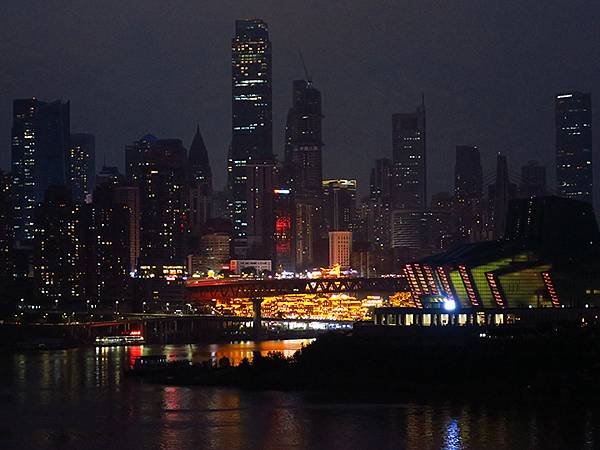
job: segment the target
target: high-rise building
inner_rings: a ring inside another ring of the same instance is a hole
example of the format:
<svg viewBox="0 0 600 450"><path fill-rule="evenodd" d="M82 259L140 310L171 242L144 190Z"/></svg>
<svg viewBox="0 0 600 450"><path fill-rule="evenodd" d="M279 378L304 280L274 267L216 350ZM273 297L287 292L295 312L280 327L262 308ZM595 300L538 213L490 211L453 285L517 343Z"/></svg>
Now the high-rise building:
<svg viewBox="0 0 600 450"><path fill-rule="evenodd" d="M113 185L113 200L116 205L123 206L127 209L128 230L129 236L128 240L129 260L129 272L136 272L138 265L138 260L140 253L140 219L141 215L140 206L139 186Z"/></svg>
<svg viewBox="0 0 600 450"><path fill-rule="evenodd" d="M321 94L308 80L294 80L293 85L292 106L288 112L285 137L285 159L286 167L289 168L290 186L297 195L308 196L320 196L321 192L322 170L322 125Z"/></svg>
<svg viewBox="0 0 600 450"><path fill-rule="evenodd" d="M480 234L482 198L483 194L483 178L481 160L479 150L474 146L461 145L456 147L455 181L454 186L455 204L456 206L455 215L457 222L458 239L464 242L474 241Z"/></svg>
<svg viewBox="0 0 600 450"><path fill-rule="evenodd" d="M198 248L202 234L206 231L206 225L212 214L212 173L207 150L198 126L190 148L188 157L189 179L189 196L188 200L189 212L190 249L194 254Z"/></svg>
<svg viewBox="0 0 600 450"><path fill-rule="evenodd" d="M593 203L592 134L592 112L591 97L590 93L572 92L556 95L555 101L556 153L556 172L557 194L560 196Z"/></svg>
<svg viewBox="0 0 600 450"><path fill-rule="evenodd" d="M288 111L285 134L285 160L283 174L284 182L291 191L295 205L293 217L294 228L293 232L296 249L294 260L297 268L306 268L315 264L316 248L321 229L323 204L322 181L322 124L321 93L313 85L311 79L305 80L294 80L292 88L292 106Z"/></svg>
<svg viewBox="0 0 600 450"><path fill-rule="evenodd" d="M278 166L273 162L266 161L259 163L246 165L246 198L248 202L247 218L246 257L250 259L273 259L273 249L274 218L274 191L279 183Z"/></svg>
<svg viewBox="0 0 600 450"><path fill-rule="evenodd" d="M126 179L129 184L136 184L140 182L141 177L144 172L144 161L145 155L150 149L153 143L159 139L153 135L147 134L125 148L125 173Z"/></svg>
<svg viewBox="0 0 600 450"><path fill-rule="evenodd" d="M125 178L119 171L117 167L113 166L103 166L100 172L96 176L94 185L97 186L104 184L120 185L125 182Z"/></svg>
<svg viewBox="0 0 600 450"><path fill-rule="evenodd" d="M488 211L489 220L486 221L491 232L489 238L498 240L503 238L505 233L508 208L510 200L516 198L517 188L515 184L510 182L507 157L499 153L497 157L497 162L496 179L494 184L489 186L488 198L489 202L489 213Z"/></svg>
<svg viewBox="0 0 600 450"><path fill-rule="evenodd" d="M185 214L187 198L187 153L180 139L157 139L144 145L138 165L132 166L136 169L130 174L130 180L139 188L140 208L140 266L147 270L161 270L161 267L183 267L185 262Z"/></svg>
<svg viewBox="0 0 600 450"><path fill-rule="evenodd" d="M480 200L483 192L483 178L480 154L477 147L461 145L456 147L455 181L454 192L457 202L462 203L474 198Z"/></svg>
<svg viewBox="0 0 600 450"><path fill-rule="evenodd" d="M394 175L392 187L393 206L397 209L424 209L427 205L426 144L426 118L424 100L414 113L400 113L392 115L392 133L393 167Z"/></svg>
<svg viewBox="0 0 600 450"><path fill-rule="evenodd" d="M357 184L356 180L338 179L331 179L322 181L324 197L324 219L326 230L331 231L351 231L356 209L356 196Z"/></svg>
<svg viewBox="0 0 600 450"><path fill-rule="evenodd" d="M274 198L273 202L275 226L274 227L274 252L275 266L277 270L295 271L294 224L294 214L295 210L290 189L279 189L274 189Z"/></svg>
<svg viewBox="0 0 600 450"><path fill-rule="evenodd" d="M524 198L545 196L547 194L546 181L546 171L545 167L540 165L537 161L529 161L526 165L522 166L521 173L521 181L519 189L519 195Z"/></svg>
<svg viewBox="0 0 600 450"><path fill-rule="evenodd" d="M87 265L85 261L86 252L84 234L85 230L89 229L86 206L73 202L70 190L64 186L50 186L47 191L44 200L36 210L36 226L34 260L34 271L36 284L40 302L43 306L60 308L82 306L85 298L84 284Z"/></svg>
<svg viewBox="0 0 600 450"><path fill-rule="evenodd" d="M47 103L34 98L13 100L12 151L12 169L14 189L14 220L15 238L21 241L31 242L34 237L35 223L35 207L41 202L48 187L54 185L65 185L65 157L69 148L70 126L69 103L58 101Z"/></svg>
<svg viewBox="0 0 600 450"><path fill-rule="evenodd" d="M95 139L94 135L86 133L72 133L70 136L70 143L66 160L66 181L73 194L73 200L77 202L82 202L86 201L86 197L92 193L94 187L95 175Z"/></svg>
<svg viewBox="0 0 600 450"><path fill-rule="evenodd" d="M333 267L338 264L342 270L348 269L351 265L352 243L352 231L329 231L329 266Z"/></svg>
<svg viewBox="0 0 600 450"><path fill-rule="evenodd" d="M123 200L127 201L127 195L122 187L109 184L102 184L94 190L88 241L89 267L88 278L94 285L87 289L89 299L93 302L94 307L111 310L120 303L122 311L125 307L125 302L128 298L128 285L130 280L131 264L131 212L129 207ZM137 188L131 187L132 192Z"/></svg>
<svg viewBox="0 0 600 450"><path fill-rule="evenodd" d="M8 174L0 170L0 283L6 286L6 281L14 277L14 273L12 251L14 246L13 237L13 209L11 200L12 182L12 177Z"/></svg>
<svg viewBox="0 0 600 450"><path fill-rule="evenodd" d="M234 232L234 250L237 257L248 257L248 235L249 219L257 215L252 209L254 206L248 197L249 192L257 192L247 186L248 173L250 165L274 162L272 143L272 114L271 49L267 24L258 18L248 20L237 20L235 24L235 35L232 41L232 138L229 159L229 172L230 208Z"/></svg>

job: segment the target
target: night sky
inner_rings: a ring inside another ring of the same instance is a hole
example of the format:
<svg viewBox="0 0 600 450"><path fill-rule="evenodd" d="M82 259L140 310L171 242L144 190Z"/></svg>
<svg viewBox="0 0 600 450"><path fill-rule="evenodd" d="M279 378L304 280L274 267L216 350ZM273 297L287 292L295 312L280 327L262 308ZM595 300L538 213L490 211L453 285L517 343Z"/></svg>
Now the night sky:
<svg viewBox="0 0 600 450"><path fill-rule="evenodd" d="M511 173L518 174L520 165L533 158L547 165L553 187L554 132L553 97L557 91L573 89L592 92L596 112L600 87L600 2L578 0L366 1L292 1L94 0L0 0L0 52L3 64L0 73L0 137L5 150L1 152L0 167L9 167L12 98L35 96L43 100L70 99L72 131L95 133L97 141L97 168L103 164L124 166L124 146L149 132L160 137L180 137L188 148L198 122L208 147L218 189L224 184L226 155L230 139L230 45L236 18L258 17L268 21L273 48L274 120L273 124L275 152L282 156L285 115L291 103L291 81L304 75L297 51L302 50L316 87L322 91L324 114L324 177L357 177L364 193L373 159L391 155L391 113L414 110L423 90L427 102L429 193L452 188L455 144L477 144L484 158L484 176L493 172L494 153L501 151L508 153ZM596 138L600 126L595 119Z"/></svg>

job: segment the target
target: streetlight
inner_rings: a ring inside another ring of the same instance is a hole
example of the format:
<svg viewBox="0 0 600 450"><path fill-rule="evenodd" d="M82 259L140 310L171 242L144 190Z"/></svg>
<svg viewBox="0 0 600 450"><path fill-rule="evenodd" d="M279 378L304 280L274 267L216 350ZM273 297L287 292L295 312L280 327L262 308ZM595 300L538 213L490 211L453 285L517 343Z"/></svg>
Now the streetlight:
<svg viewBox="0 0 600 450"><path fill-rule="evenodd" d="M117 299L115 302L115 313L117 313L118 312L118 308L119 302Z"/></svg>

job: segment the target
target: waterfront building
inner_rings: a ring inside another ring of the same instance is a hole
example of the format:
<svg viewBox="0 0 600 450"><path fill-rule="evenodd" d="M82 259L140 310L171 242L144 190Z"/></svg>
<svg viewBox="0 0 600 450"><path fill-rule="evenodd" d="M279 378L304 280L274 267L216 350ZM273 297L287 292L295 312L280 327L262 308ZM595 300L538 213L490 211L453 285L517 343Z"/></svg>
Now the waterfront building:
<svg viewBox="0 0 600 450"><path fill-rule="evenodd" d="M92 284L85 290L93 308L111 311L120 304L122 310L130 307L127 302L130 298L128 290L130 278L134 256L135 246L139 241L135 242L136 234L132 234L132 224L136 222L132 216L136 214L137 188L125 188L109 184L102 184L95 189L93 196L90 225L87 231L88 263L88 270L85 282Z"/></svg>
<svg viewBox="0 0 600 450"><path fill-rule="evenodd" d="M591 206L583 202L553 197L537 197L511 201L508 213L506 234L504 239L473 244L463 244L444 253L406 264L404 270L411 292L414 307L481 311L486 309L583 307L587 304L600 305L600 296L594 294L600 286L598 282L600 246L598 228Z"/></svg>
<svg viewBox="0 0 600 450"><path fill-rule="evenodd" d="M85 305L85 294L84 281L87 266L85 258L86 254L84 231L89 228L88 209L85 205L73 202L70 190L64 186L51 186L47 190L44 200L36 211L36 230L34 242L34 273L39 303L43 306L63 309L80 308Z"/></svg>
<svg viewBox="0 0 600 450"><path fill-rule="evenodd" d="M593 203L592 111L591 94L579 92L565 92L555 96L556 161L556 173L557 195Z"/></svg>
<svg viewBox="0 0 600 450"><path fill-rule="evenodd" d="M178 275L184 266L186 256L185 243L185 217L187 198L187 153L180 139L149 139L145 137L127 149L128 159L128 181L139 189L140 213L140 251L139 262L140 268L160 276L164 274L168 276ZM165 270L160 269L164 266Z"/></svg>

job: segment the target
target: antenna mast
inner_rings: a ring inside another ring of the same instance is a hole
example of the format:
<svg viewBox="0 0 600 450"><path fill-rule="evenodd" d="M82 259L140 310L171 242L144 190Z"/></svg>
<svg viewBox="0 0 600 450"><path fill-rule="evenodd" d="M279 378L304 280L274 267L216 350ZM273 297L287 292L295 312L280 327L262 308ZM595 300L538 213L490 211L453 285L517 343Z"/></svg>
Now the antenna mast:
<svg viewBox="0 0 600 450"><path fill-rule="evenodd" d="M302 64L305 75L306 80L309 86L310 85L312 84L312 79L308 72L303 56L301 52L302 51L298 51L299 56Z"/></svg>

